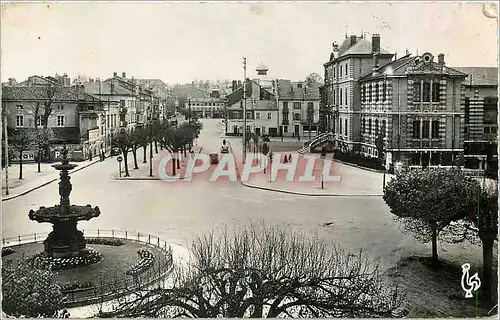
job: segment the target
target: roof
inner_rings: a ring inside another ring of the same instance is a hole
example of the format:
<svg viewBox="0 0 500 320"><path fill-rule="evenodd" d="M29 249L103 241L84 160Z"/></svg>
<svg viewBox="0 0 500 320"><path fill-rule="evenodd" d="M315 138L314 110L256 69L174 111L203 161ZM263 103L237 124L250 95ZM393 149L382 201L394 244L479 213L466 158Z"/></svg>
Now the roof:
<svg viewBox="0 0 500 320"><path fill-rule="evenodd" d="M498 86L498 67L455 67L453 68L468 75L465 81L465 85L476 86Z"/></svg>
<svg viewBox="0 0 500 320"><path fill-rule="evenodd" d="M305 99L312 100L319 100L320 98L319 88L322 84L315 84L311 86L306 86L305 82L293 82L288 80L278 79L278 99L301 100ZM299 84L302 84L302 88L299 87Z"/></svg>
<svg viewBox="0 0 500 320"><path fill-rule="evenodd" d="M346 43L350 45L350 38L346 38L344 42L339 49L339 57L347 56L347 55L372 54L372 42L365 38L357 37L356 43L352 47L347 47ZM380 54L393 55L386 50L380 47Z"/></svg>
<svg viewBox="0 0 500 320"><path fill-rule="evenodd" d="M26 80L21 82L17 85L22 86L37 85L46 85L47 83L58 84L58 83L53 77L47 78L49 77L44 77L36 75L32 76L31 76ZM49 79L52 78L54 79Z"/></svg>
<svg viewBox="0 0 500 320"><path fill-rule="evenodd" d="M108 95L112 94L119 95L135 95L129 90L128 90L117 84L114 84L113 93L111 93L111 84L107 82L85 82L83 84L85 91L87 94L98 95Z"/></svg>
<svg viewBox="0 0 500 320"><path fill-rule="evenodd" d="M444 74L448 76L465 76L465 74L455 69L444 66L442 71L440 65L435 62L424 63L423 55L429 55L425 53L420 56L412 56L409 54L395 60L391 61L375 70L376 74L374 77L372 71L359 78L360 81L369 80L374 78L378 78L386 76L405 76L409 73L413 73L417 74L419 73L436 72Z"/></svg>
<svg viewBox="0 0 500 320"><path fill-rule="evenodd" d="M48 94L47 87L41 86L34 86L30 87L24 86L3 86L2 89L2 100L11 100L15 101L26 100L44 100L48 99ZM87 93L83 96L78 91L77 87L74 86L72 87L54 86L55 90L53 100L56 101L95 101L99 101L99 99Z"/></svg>

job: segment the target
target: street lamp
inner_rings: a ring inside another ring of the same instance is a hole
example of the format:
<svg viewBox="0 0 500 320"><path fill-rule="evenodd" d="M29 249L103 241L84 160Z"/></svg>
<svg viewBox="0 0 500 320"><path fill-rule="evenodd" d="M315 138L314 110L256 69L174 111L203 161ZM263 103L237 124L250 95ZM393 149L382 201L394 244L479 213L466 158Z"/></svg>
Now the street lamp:
<svg viewBox="0 0 500 320"><path fill-rule="evenodd" d="M148 120L149 124L149 128L150 144L150 169L149 176L151 177L153 176L152 167L153 151L153 147L152 140L153 142L152 121L152 117L151 112L150 110Z"/></svg>

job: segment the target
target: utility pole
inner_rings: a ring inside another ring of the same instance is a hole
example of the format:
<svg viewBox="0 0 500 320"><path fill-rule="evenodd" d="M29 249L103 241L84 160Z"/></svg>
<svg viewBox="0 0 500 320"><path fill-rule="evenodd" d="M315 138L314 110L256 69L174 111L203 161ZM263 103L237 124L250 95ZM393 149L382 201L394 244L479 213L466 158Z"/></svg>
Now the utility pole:
<svg viewBox="0 0 500 320"><path fill-rule="evenodd" d="M9 194L8 177L9 163L8 142L8 138L7 121L7 116L5 113L4 118L4 129L5 149L5 179L6 195L10 195Z"/></svg>
<svg viewBox="0 0 500 320"><path fill-rule="evenodd" d="M245 163L246 159L246 109L246 98L247 100L246 93L246 59L244 56L243 61L244 74L243 89L243 97L244 101L243 108L243 163Z"/></svg>

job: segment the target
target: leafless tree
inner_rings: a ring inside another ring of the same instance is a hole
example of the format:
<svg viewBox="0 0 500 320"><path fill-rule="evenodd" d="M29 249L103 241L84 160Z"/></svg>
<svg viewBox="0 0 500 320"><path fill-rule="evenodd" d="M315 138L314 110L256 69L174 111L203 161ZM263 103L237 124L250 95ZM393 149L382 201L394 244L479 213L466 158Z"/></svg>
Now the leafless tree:
<svg viewBox="0 0 500 320"><path fill-rule="evenodd" d="M377 266L373 266L361 252L355 255L346 253L338 248L329 246L319 238L301 235L279 227L258 226L251 224L233 232L225 228L217 236L214 232L199 237L193 241L191 248L192 257L186 265L178 266L172 276L172 286L141 292L122 304L115 311L101 316L148 317L297 317L396 317L405 315L404 298L397 287L389 288L383 287Z"/></svg>

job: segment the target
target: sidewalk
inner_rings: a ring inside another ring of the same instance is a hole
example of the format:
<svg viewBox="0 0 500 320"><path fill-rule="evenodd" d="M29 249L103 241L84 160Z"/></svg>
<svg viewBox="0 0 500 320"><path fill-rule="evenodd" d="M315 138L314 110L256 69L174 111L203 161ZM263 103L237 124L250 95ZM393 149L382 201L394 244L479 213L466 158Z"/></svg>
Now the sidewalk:
<svg viewBox="0 0 500 320"><path fill-rule="evenodd" d="M311 196L375 196L379 197L383 195L383 173L369 171L359 168L346 165L332 161L329 176L340 176L340 181L325 181L321 184L324 161L331 161L331 158L321 159L319 154L313 154L307 155L316 158L314 164L312 176L316 179L311 182L298 181L303 174L307 165L307 158L295 152L285 152L284 154L290 155L297 160L297 168L293 181L287 181L286 177L287 171L283 170L279 170L274 181L271 181L270 171L268 166L265 174L262 172L250 174L248 181L239 181L246 187L264 190L298 195ZM240 141L230 140L230 146L236 160L236 164L239 172L243 171L242 152L242 147ZM281 161L276 157L280 152L276 152L273 161L278 161L283 162L283 154ZM386 184L391 179L390 175L386 174Z"/></svg>
<svg viewBox="0 0 500 320"><path fill-rule="evenodd" d="M158 168L161 161L165 156L170 155L170 151L158 149L158 155L153 150L153 159L152 172L153 176L150 176L149 149L147 151L147 163L143 163L143 153L142 148L137 151L137 159L138 169L134 169L134 161L132 152L130 152L127 159L128 163L129 177L125 177L125 173L124 162L122 162L121 175L119 171L114 172L111 176L111 179L118 180L160 180L158 173ZM181 179L184 175L187 157L182 157L180 165L180 169L176 169L176 174L179 174ZM173 163L171 160L167 165L166 169L168 174L172 175L172 167ZM193 146L193 150L195 154L200 153L203 147L199 146Z"/></svg>
<svg viewBox="0 0 500 320"><path fill-rule="evenodd" d="M8 172L9 178L9 195L6 195L6 188L5 184L6 178L6 174L5 169L2 169L2 201L10 200L24 195L51 183L59 179L59 171L53 168L52 165L60 163L61 162L56 162L52 163L41 163L41 172L38 174L38 167L37 163L25 163L22 165L23 175L23 180L18 179L20 168L19 164L12 164L9 168ZM79 171L87 167L100 161L99 157L94 157L92 161L87 160L80 162L69 162L79 165L68 173L72 174Z"/></svg>

